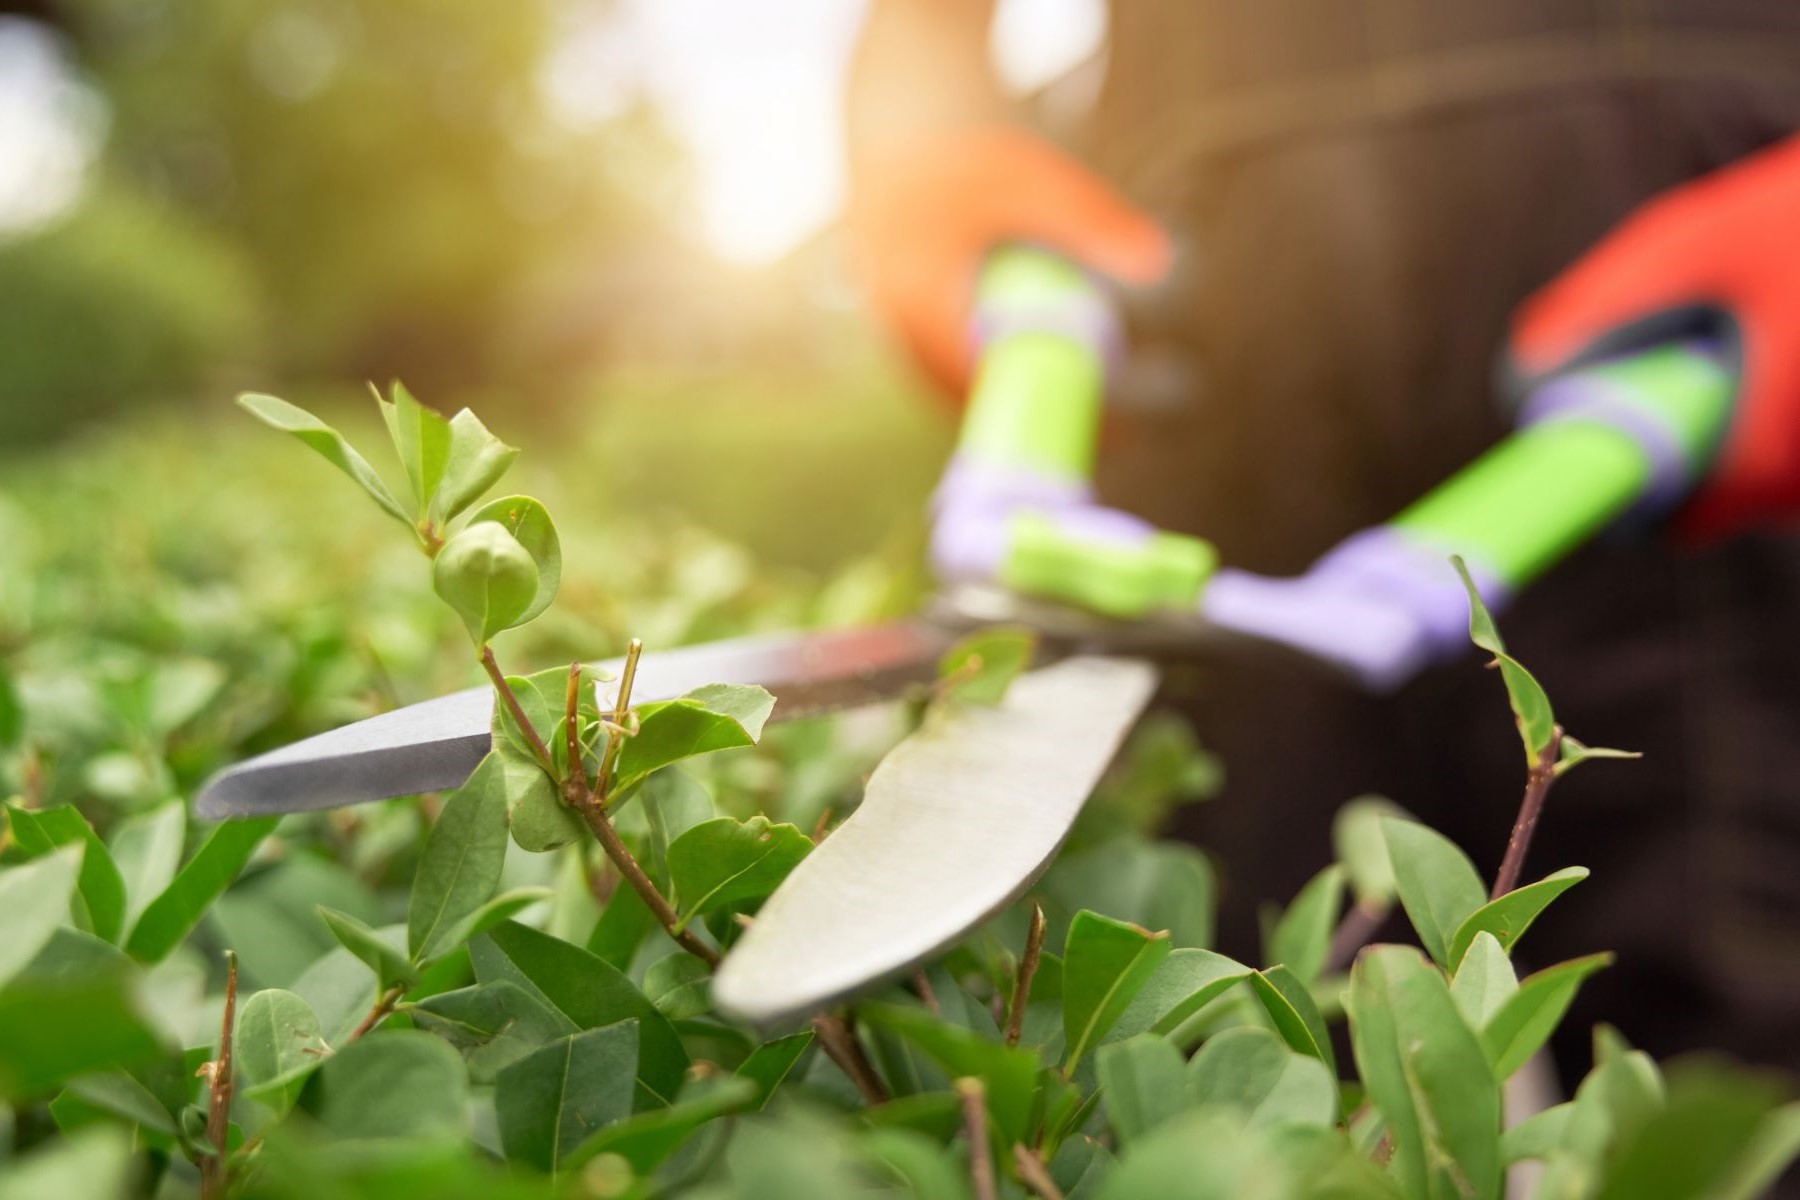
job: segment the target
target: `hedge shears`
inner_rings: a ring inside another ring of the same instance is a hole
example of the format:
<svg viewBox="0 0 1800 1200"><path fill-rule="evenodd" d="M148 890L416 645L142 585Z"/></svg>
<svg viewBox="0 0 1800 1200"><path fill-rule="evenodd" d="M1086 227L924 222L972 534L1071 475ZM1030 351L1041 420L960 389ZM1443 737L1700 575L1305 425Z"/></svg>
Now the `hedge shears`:
<svg viewBox="0 0 1800 1200"><path fill-rule="evenodd" d="M1121 339L1111 303L1089 275L1047 252L1016 246L992 255L980 284L976 323L981 359L956 453L936 494L932 559L946 590L916 617L874 628L782 634L646 654L637 668L637 700L671 699L706 683L759 683L776 695L775 720L895 700L935 679L940 658L972 624L1020 620L1041 630L1040 660L996 706L925 725L872 775L862 805L797 867L731 948L713 982L720 1009L762 1025L781 1024L884 982L939 953L1023 893L1050 861L1113 754L1156 690L1155 660L1237 644L1281 647L1337 669L1371 690L1388 690L1466 643L1468 598L1448 559L1460 554L1484 599L1494 607L1627 511L1670 508L1703 476L1730 417L1734 379L1720 355L1702 342L1672 343L1561 375L1535 390L1513 435L1389 522L1346 539L1301 576L1277 580L1219 566L1211 545L1097 505L1089 482L1107 373ZM312 810L460 786L488 750L494 694L480 687L372 717L229 767L202 788L196 811L215 818Z"/></svg>

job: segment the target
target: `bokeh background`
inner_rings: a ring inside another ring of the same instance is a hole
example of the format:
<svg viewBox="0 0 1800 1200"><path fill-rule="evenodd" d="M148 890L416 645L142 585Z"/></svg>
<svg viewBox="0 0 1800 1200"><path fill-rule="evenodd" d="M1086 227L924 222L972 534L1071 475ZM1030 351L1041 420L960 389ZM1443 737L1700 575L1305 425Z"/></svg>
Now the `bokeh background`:
<svg viewBox="0 0 1800 1200"><path fill-rule="evenodd" d="M520 667L612 652L631 634L657 646L782 625L866 620L906 608L916 596L924 504L954 422L862 307L836 224L844 187L840 92L864 11L859 0L65 0L0 0L0 793L78 802L98 819L185 793L223 760L469 680L473 672L408 540L325 464L234 408L238 390L270 391L323 413L383 464L387 450L366 386L398 378L445 413L468 404L524 455L505 487L546 499L571 550L560 603L506 650ZM1099 0L1009 0L994 23L992 56L1010 88L1029 98L1094 54L1104 35Z"/></svg>
<svg viewBox="0 0 1800 1200"><path fill-rule="evenodd" d="M277 0L30 0L0 6L0 385L0 438L9 472L50 445L171 409L208 427L234 390L254 386L316 404L396 376L446 411L469 402L519 440L592 446L591 464L633 506L682 499L708 522L781 560L819 567L868 544L872 520L916 501L944 440L942 414L914 406L913 385L861 310L834 227L843 189L839 89L863 10L858 0L795 0L750 6L722 0ZM1017 89L1037 88L1095 50L1100 4L1029 0L1008 5L995 24L994 58ZM785 465L755 488L768 511L737 480L774 455ZM842 529L819 526L824 512L843 513Z"/></svg>

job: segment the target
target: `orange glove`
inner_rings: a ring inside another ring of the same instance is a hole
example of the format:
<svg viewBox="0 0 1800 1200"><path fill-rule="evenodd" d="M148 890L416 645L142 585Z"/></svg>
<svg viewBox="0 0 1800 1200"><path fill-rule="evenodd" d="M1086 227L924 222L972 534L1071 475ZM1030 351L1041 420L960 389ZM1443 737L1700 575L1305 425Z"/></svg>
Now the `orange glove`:
<svg viewBox="0 0 1800 1200"><path fill-rule="evenodd" d="M1686 526L1698 535L1727 533L1753 521L1800 512L1800 137L1795 137L1660 196L1638 210L1563 275L1529 299L1516 316L1511 342L1512 365L1526 383L1600 356L1687 334L1718 335L1737 356L1740 382L1733 418L1710 475L1685 515Z"/></svg>
<svg viewBox="0 0 1800 1200"><path fill-rule="evenodd" d="M937 381L960 396L971 368L970 316L978 269L989 250L1004 242L1027 242L1055 250L1091 269L1127 284L1152 284L1167 271L1172 253L1166 233L1085 168L1043 140L1013 127L996 126L931 132L865 159L853 192L848 220L858 270L874 301Z"/></svg>

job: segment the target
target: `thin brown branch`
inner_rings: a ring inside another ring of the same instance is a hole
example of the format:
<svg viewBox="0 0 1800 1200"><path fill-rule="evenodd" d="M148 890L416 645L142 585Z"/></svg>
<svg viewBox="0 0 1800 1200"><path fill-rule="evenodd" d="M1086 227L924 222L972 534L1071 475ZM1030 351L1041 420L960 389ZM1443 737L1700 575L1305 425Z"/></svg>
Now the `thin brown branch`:
<svg viewBox="0 0 1800 1200"><path fill-rule="evenodd" d="M596 795L580 806L581 815L600 842L607 856L624 879L640 897L667 933L685 950L713 968L720 962L720 955L681 924L678 915L641 868L620 837Z"/></svg>
<svg viewBox="0 0 1800 1200"><path fill-rule="evenodd" d="M868 1105L876 1106L886 1103L890 1098L887 1090L846 1022L836 1014L823 1012L812 1017L812 1026L822 1049L850 1080Z"/></svg>
<svg viewBox="0 0 1800 1200"><path fill-rule="evenodd" d="M942 1016L942 1010L924 968L918 968L913 973L913 981L915 990L926 1007L934 1016Z"/></svg>
<svg viewBox="0 0 1800 1200"><path fill-rule="evenodd" d="M1495 900L1516 887L1549 790L1556 778L1555 769L1564 735L1560 726L1555 726L1547 743L1528 772L1526 787L1490 897Z"/></svg>
<svg viewBox="0 0 1800 1200"><path fill-rule="evenodd" d="M996 1200L997 1189L988 1135L985 1090L980 1079L971 1076L955 1080L955 1087L961 1098L965 1136L969 1146L969 1165L973 1194L977 1200Z"/></svg>
<svg viewBox="0 0 1800 1200"><path fill-rule="evenodd" d="M1336 972L1348 968L1361 950L1375 935L1391 910L1388 904L1369 904L1357 903L1346 912L1332 936L1325 966L1326 972Z"/></svg>
<svg viewBox="0 0 1800 1200"><path fill-rule="evenodd" d="M208 1066L209 1099L206 1132L211 1151L201 1166L201 1200L220 1200L225 1194L228 1177L227 1165L230 1109L233 1085L233 1046L238 964L235 952L226 951L228 969L217 1056Z"/></svg>
<svg viewBox="0 0 1800 1200"><path fill-rule="evenodd" d="M810 840L816 845L822 842L828 834L831 819L834 814L833 807L827 806L820 813L810 835Z"/></svg>
<svg viewBox="0 0 1800 1200"><path fill-rule="evenodd" d="M1020 961L1007 1015L1005 1038L1007 1046L1016 1046L1019 1042L1031 985L1039 964L1045 933L1045 918L1041 905L1035 905L1023 956Z"/></svg>
<svg viewBox="0 0 1800 1200"><path fill-rule="evenodd" d="M42 808L45 774L42 757L36 743L26 742L21 769L21 795L26 809Z"/></svg>
<svg viewBox="0 0 1800 1200"><path fill-rule="evenodd" d="M665 931L685 950L713 968L720 962L720 955L683 925L674 909L649 878L618 834L605 810L611 772L621 738L616 730L611 734L593 791L583 786L576 790L575 805L620 875L640 897ZM625 664L613 713L615 724L628 713L638 658L642 648L641 640L632 639L628 647Z"/></svg>
<svg viewBox="0 0 1800 1200"><path fill-rule="evenodd" d="M480 662L491 680L497 695L506 706L514 721L528 741L539 764L545 772L555 778L553 759L541 736L526 716L516 696L494 657L491 646L483 645L481 649Z"/></svg>
<svg viewBox="0 0 1800 1200"><path fill-rule="evenodd" d="M585 764L581 749L578 713L582 667L580 661L571 663L565 699L565 718L567 762L570 780L578 783L581 790L586 789Z"/></svg>
<svg viewBox="0 0 1800 1200"><path fill-rule="evenodd" d="M632 638L628 644L615 705L610 717L612 727L608 731L608 741L602 756L594 789L598 804L603 807L609 799L613 770L623 742L622 730L630 710L630 701L642 645L641 639Z"/></svg>
<svg viewBox="0 0 1800 1200"><path fill-rule="evenodd" d="M397 985L381 993L363 1019L346 1038L346 1044L357 1040L368 1032L394 1011L395 1007L404 994L405 989Z"/></svg>
<svg viewBox="0 0 1800 1200"><path fill-rule="evenodd" d="M1043 1161L1036 1152L1022 1144L1013 1144L1013 1156L1021 1181L1041 1200L1065 1200L1063 1192L1056 1185Z"/></svg>

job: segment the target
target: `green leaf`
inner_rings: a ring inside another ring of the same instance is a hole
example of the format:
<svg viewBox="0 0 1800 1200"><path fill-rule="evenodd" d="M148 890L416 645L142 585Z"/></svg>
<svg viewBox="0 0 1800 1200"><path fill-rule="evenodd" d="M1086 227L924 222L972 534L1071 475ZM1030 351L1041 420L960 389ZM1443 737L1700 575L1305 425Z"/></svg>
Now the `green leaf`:
<svg viewBox="0 0 1800 1200"><path fill-rule="evenodd" d="M324 1037L332 1046L342 1043L366 1016L379 997L375 979L364 963L339 945L333 944L302 971L288 988L307 1002L319 1019ZM317 926L310 918L305 924L309 934Z"/></svg>
<svg viewBox="0 0 1800 1200"><path fill-rule="evenodd" d="M668 849L668 866L683 926L705 913L762 899L771 894L813 847L809 837L792 824L773 825L766 816L758 815L743 823L725 816L694 826L675 840Z"/></svg>
<svg viewBox="0 0 1800 1200"><path fill-rule="evenodd" d="M1451 994L1472 1029L1479 1032L1519 989L1517 977L1510 961L1500 943L1492 933L1482 931L1476 935L1467 953L1463 955L1451 984Z"/></svg>
<svg viewBox="0 0 1800 1200"><path fill-rule="evenodd" d="M1037 648L1038 636L1028 628L1013 626L996 626L977 630L959 639L939 660L940 697L973 704L992 705L1000 703L1014 678L1029 666Z"/></svg>
<svg viewBox="0 0 1800 1200"><path fill-rule="evenodd" d="M580 815L563 802L558 787L535 761L506 748L492 750L482 766L493 760L507 804L508 829L513 842L529 853L544 853L578 841L586 834L586 827Z"/></svg>
<svg viewBox="0 0 1800 1200"><path fill-rule="evenodd" d="M128 938L146 908L173 880L181 864L186 828L186 808L181 802L170 802L122 821L112 832L110 851L121 876L126 900L122 921L121 938Z"/></svg>
<svg viewBox="0 0 1800 1200"><path fill-rule="evenodd" d="M450 441L449 423L441 414L419 403L397 379L390 386L391 400L384 400L377 391L376 398L397 454L406 472L415 502L415 513L422 518L428 514L445 471Z"/></svg>
<svg viewBox="0 0 1800 1200"><path fill-rule="evenodd" d="M122 1070L115 1069L83 1076L69 1081L60 1100L72 1098L81 1104L121 1118L150 1132L171 1138L179 1136L174 1115L162 1100L137 1078ZM59 1124L68 1129L59 1118ZM56 1102L51 1111L56 1112Z"/></svg>
<svg viewBox="0 0 1800 1200"><path fill-rule="evenodd" d="M488 754L464 784L447 799L428 839L415 874L408 907L408 948L414 962L431 959L458 946L468 938L467 925L493 893L500 880L508 836L507 801L503 767L497 755Z"/></svg>
<svg viewBox="0 0 1800 1200"><path fill-rule="evenodd" d="M1395 899L1397 886L1383 826L1387 819L1411 820L1406 811L1381 796L1364 795L1345 803L1335 814L1332 827L1332 841L1335 855L1346 870L1358 906L1385 909Z"/></svg>
<svg viewBox="0 0 1800 1200"><path fill-rule="evenodd" d="M1683 1064L1670 1073L1667 1104L1612 1149L1602 1185L1593 1192L1598 1200L1640 1200L1644 1197L1718 1197L1723 1187L1740 1181L1740 1163L1769 1150L1759 1139L1781 1096L1782 1088L1776 1080L1702 1061Z"/></svg>
<svg viewBox="0 0 1800 1200"><path fill-rule="evenodd" d="M0 664L0 751L10 750L16 746L23 735L25 725L24 714L12 676L5 668L4 664Z"/></svg>
<svg viewBox="0 0 1800 1200"><path fill-rule="evenodd" d="M1553 769L1553 774L1558 777L1584 762L1594 759L1641 759L1643 753L1602 747L1590 747L1565 734L1562 738L1558 750L1558 760Z"/></svg>
<svg viewBox="0 0 1800 1200"><path fill-rule="evenodd" d="M1223 786L1224 769L1220 760L1202 747L1191 722L1170 711L1152 711L1144 715L1132 730L1120 755L1077 821L1072 837L1081 842L1100 842L1123 834L1149 838L1165 827L1176 808L1215 797ZM1178 947L1183 944L1178 930L1170 929Z"/></svg>
<svg viewBox="0 0 1800 1200"><path fill-rule="evenodd" d="M967 1173L955 1159L945 1154L941 1145L929 1136L904 1128L881 1128L866 1131L858 1140L860 1148L873 1162L876 1168L896 1178L906 1189L904 1194L916 1200L965 1200L968 1196Z"/></svg>
<svg viewBox="0 0 1800 1200"><path fill-rule="evenodd" d="M1508 1165L1522 1161L1547 1159L1556 1149L1565 1135L1568 1122L1574 1111L1574 1102L1564 1102L1534 1113L1504 1131L1501 1140L1502 1161Z"/></svg>
<svg viewBox="0 0 1800 1200"><path fill-rule="evenodd" d="M1246 1137L1242 1123L1227 1111L1190 1109L1129 1148L1121 1155L1117 1167L1099 1184L1096 1200L1238 1200L1246 1196L1295 1197L1308 1195L1293 1177L1296 1172L1271 1156L1262 1138Z"/></svg>
<svg viewBox="0 0 1800 1200"><path fill-rule="evenodd" d="M635 889L620 882L606 902L585 946L588 951L619 970L629 968L639 946L656 926L656 920Z"/></svg>
<svg viewBox="0 0 1800 1200"><path fill-rule="evenodd" d="M351 915L320 905L315 909L335 939L375 973L378 989L385 990L397 987L410 987L417 979L417 969L400 948L392 944L382 935Z"/></svg>
<svg viewBox="0 0 1800 1200"><path fill-rule="evenodd" d="M1335 1078L1317 1057L1295 1052L1274 1033L1255 1027L1241 1027L1226 1030L1207 1040L1185 1071L1187 1098L1194 1104L1227 1106L1242 1113L1248 1127L1294 1123L1330 1127L1336 1119L1339 1103Z"/></svg>
<svg viewBox="0 0 1800 1200"><path fill-rule="evenodd" d="M481 648L496 634L524 622L539 588L539 572L529 553L504 527L489 520L466 526L447 541L433 562L433 589L462 619L472 641Z"/></svg>
<svg viewBox="0 0 1800 1200"><path fill-rule="evenodd" d="M1177 948L1162 962L1126 1008L1106 1040L1128 1037L1147 1031L1166 1035L1238 983L1253 974L1252 969L1232 959L1209 950L1194 948Z"/></svg>
<svg viewBox="0 0 1800 1200"><path fill-rule="evenodd" d="M922 1009L883 1003L864 1003L855 1010L861 1022L901 1037L924 1053L950 1077L977 1077L984 1085L989 1114L1005 1143L1024 1140L1032 1119L1040 1066L1037 1056L1028 1050L988 1040L969 1030L942 1021Z"/></svg>
<svg viewBox="0 0 1800 1200"><path fill-rule="evenodd" d="M662 1104L677 1093L690 1060L674 1027L621 972L580 948L514 922L502 922L469 945L477 979L484 983L504 979L520 986L583 1029L597 1028L633 1018L638 1022L640 1044L638 1066L641 1080Z"/></svg>
<svg viewBox="0 0 1800 1200"><path fill-rule="evenodd" d="M862 1120L872 1128L902 1128L927 1135L942 1143L947 1142L962 1128L963 1112L961 1095L951 1091L931 1091L899 1096L880 1106L867 1109L860 1115Z"/></svg>
<svg viewBox="0 0 1800 1200"><path fill-rule="evenodd" d="M1107 1147L1091 1137L1077 1136L1061 1141L1047 1166L1053 1181L1062 1189L1065 1197L1075 1197L1079 1200L1090 1200L1116 1168L1116 1161Z"/></svg>
<svg viewBox="0 0 1800 1200"><path fill-rule="evenodd" d="M1485 904L1467 917L1457 929L1448 951L1448 965L1455 968L1479 932L1493 933L1503 950L1510 952L1513 946L1542 911L1558 896L1590 875L1585 867L1568 867L1534 883L1522 886Z"/></svg>
<svg viewBox="0 0 1800 1200"><path fill-rule="evenodd" d="M439 1035L463 1053L471 1081L479 1086L493 1083L499 1071L546 1044L578 1032L577 1025L523 987L509 981L496 981L430 996L404 1007L417 1026Z"/></svg>
<svg viewBox="0 0 1800 1200"><path fill-rule="evenodd" d="M283 1112L298 1094L299 1085L319 1067L330 1052L316 1015L300 996L277 988L255 992L243 1003L237 1014L234 1036L234 1058L244 1093Z"/></svg>
<svg viewBox="0 0 1800 1200"><path fill-rule="evenodd" d="M280 818L269 817L228 821L216 826L190 861L178 873L173 881L144 909L128 937L125 948L133 958L150 963L161 961L187 936L214 901L227 889L261 842L276 828Z"/></svg>
<svg viewBox="0 0 1800 1200"><path fill-rule="evenodd" d="M127 970L114 968L73 972L26 972L0 990L0 1101L37 1099L67 1079L117 1067L130 1068L158 1060L165 1052L159 1037L137 1007L137 982Z"/></svg>
<svg viewBox="0 0 1800 1200"><path fill-rule="evenodd" d="M636 1021L627 1020L608 1026L587 1030L547 1045L500 1071L496 1079L495 1100L501 1142L508 1161L527 1164L547 1172L560 1170L565 1156L595 1130L631 1115L637 1070L638 1032Z"/></svg>
<svg viewBox="0 0 1800 1200"><path fill-rule="evenodd" d="M554 889L542 886L525 886L508 890L488 899L471 914L464 918L453 931L440 954L446 954L501 922L509 919L533 905L554 898Z"/></svg>
<svg viewBox="0 0 1800 1200"><path fill-rule="evenodd" d="M303 409L269 395L245 393L237 397L238 405L273 428L289 433L311 448L356 482L382 509L411 529L414 520L397 501L371 465L348 442L340 433Z"/></svg>
<svg viewBox="0 0 1800 1200"><path fill-rule="evenodd" d="M764 1103L787 1076L804 1052L813 1042L812 1031L801 1031L758 1046L736 1069L734 1073L753 1082L757 1088L757 1105Z"/></svg>
<svg viewBox="0 0 1800 1200"><path fill-rule="evenodd" d="M1800 1155L1800 1102L1790 1102L1771 1112L1763 1119L1747 1144L1723 1173L1722 1179L1708 1200L1753 1200L1768 1193L1782 1174Z"/></svg>
<svg viewBox="0 0 1800 1200"><path fill-rule="evenodd" d="M1087 849L1058 858L1039 887L1054 902L1055 912L1072 914L1084 907L1149 929L1168 930L1172 947L1205 947L1213 940L1215 919L1215 883L1212 865L1203 852L1189 845L1119 836Z"/></svg>
<svg viewBox="0 0 1800 1200"><path fill-rule="evenodd" d="M1487 891L1469 858L1449 839L1417 822L1389 819L1382 824L1395 874L1400 899L1426 951L1442 966L1454 965L1449 950L1461 925L1487 902Z"/></svg>
<svg viewBox="0 0 1800 1200"><path fill-rule="evenodd" d="M1539 1190L1541 1195L1558 1197L1593 1194L1607 1160L1619 1146L1631 1138L1667 1103L1664 1085L1655 1064L1644 1053L1631 1050L1615 1033L1603 1026L1595 1029L1594 1067L1578 1087L1554 1149L1545 1159Z"/></svg>
<svg viewBox="0 0 1800 1200"><path fill-rule="evenodd" d="M622 744L615 771L614 794L622 793L658 769L687 758L720 750L756 744L776 699L760 686L717 684L694 689L677 700L639 706L639 731Z"/></svg>
<svg viewBox="0 0 1800 1200"><path fill-rule="evenodd" d="M557 593L562 573L562 559L559 537L550 516L542 503L530 496L514 495L491 501L473 514L469 523L493 522L505 529L528 553L537 569L537 590L526 610L516 623L523 624L533 619L547 609ZM565 678L566 672L557 671Z"/></svg>
<svg viewBox="0 0 1800 1200"><path fill-rule="evenodd" d="M1111 1128L1122 1145L1128 1145L1183 1109L1185 1067L1180 1053L1166 1038L1153 1034L1141 1034L1129 1039L1101 1046L1095 1054L1096 1073Z"/></svg>
<svg viewBox="0 0 1800 1200"><path fill-rule="evenodd" d="M223 689L228 680L227 672L219 665L206 659L182 658L159 663L153 669L147 682L143 703L143 724L146 730L158 738L166 738L199 715Z"/></svg>
<svg viewBox="0 0 1800 1200"><path fill-rule="evenodd" d="M645 973L643 990L654 1006L672 1021L702 1015L709 1010L708 989L711 968L688 953L675 953L653 962Z"/></svg>
<svg viewBox="0 0 1800 1200"><path fill-rule="evenodd" d="M1563 962L1521 979L1517 990L1482 1027L1480 1038L1496 1079L1505 1080L1521 1067L1551 1036L1585 978L1611 963L1613 956L1606 952Z"/></svg>
<svg viewBox="0 0 1800 1200"><path fill-rule="evenodd" d="M508 685L532 729L546 743L551 741L563 710L567 677L566 669L558 668L525 676L506 676ZM531 742L513 716L510 706L497 698L491 732L495 751L513 750L516 756L536 761Z"/></svg>
<svg viewBox="0 0 1800 1200"><path fill-rule="evenodd" d="M1501 671L1529 765L1535 765L1555 734L1555 719L1546 693L1527 669L1507 653L1497 628L1461 558L1453 557L1451 561L1462 580L1470 600L1470 638L1476 645L1492 654Z"/></svg>
<svg viewBox="0 0 1800 1200"><path fill-rule="evenodd" d="M668 847L689 830L720 815L709 793L684 770L674 769L657 772L643 783L641 809L649 829L647 869L665 890L671 886L668 867Z"/></svg>
<svg viewBox="0 0 1800 1200"><path fill-rule="evenodd" d="M343 1140L416 1138L438 1140L466 1137L469 1124L467 1074L458 1053L434 1035L415 1030L385 1029L378 1034L352 1042L327 1059L320 1069L319 1122L328 1132Z"/></svg>
<svg viewBox="0 0 1800 1200"><path fill-rule="evenodd" d="M1320 872L1306 885L1275 925L1271 934L1267 955L1270 963L1284 965L1309 986L1323 970L1342 906L1345 869L1335 864Z"/></svg>
<svg viewBox="0 0 1800 1200"><path fill-rule="evenodd" d="M600 1130L572 1150L564 1150L563 1166L570 1171L604 1154L619 1155L640 1175L646 1175L681 1148L699 1127L712 1120L754 1106L757 1098L756 1085L748 1080L729 1077L712 1078L670 1107L638 1113Z"/></svg>
<svg viewBox="0 0 1800 1200"><path fill-rule="evenodd" d="M1389 1166L1407 1197L1469 1197L1473 1200L1496 1200L1500 1191L1500 1090L1487 1068L1487 1059L1451 997L1442 974L1410 947L1379 945L1366 949L1354 964L1346 1004L1356 1062L1369 1099L1386 1123L1393 1150Z"/></svg>
<svg viewBox="0 0 1800 1200"><path fill-rule="evenodd" d="M457 412L449 421L450 440L441 488L437 496L438 518L445 522L452 520L496 483L509 469L519 452L492 435L475 415L466 408Z"/></svg>
<svg viewBox="0 0 1800 1200"><path fill-rule="evenodd" d="M1084 1054L1108 1032L1170 952L1168 934L1149 931L1084 910L1073 917L1065 944L1062 999L1066 1047L1065 1073L1072 1074Z"/></svg>
<svg viewBox="0 0 1800 1200"><path fill-rule="evenodd" d="M132 1196L136 1173L131 1134L119 1128L105 1126L82 1130L68 1139L51 1142L8 1164L0 1176L0 1200L45 1200L49 1198L80 1197L86 1200Z"/></svg>
<svg viewBox="0 0 1800 1200"><path fill-rule="evenodd" d="M125 892L122 877L107 848L84 817L70 804L44 810L29 810L7 804L8 819L14 840L29 857L36 858L61 847L79 844L85 846L77 886L94 934L109 942L118 942L125 911Z"/></svg>
<svg viewBox="0 0 1800 1200"><path fill-rule="evenodd" d="M1335 1079L1336 1067L1335 1055L1323 1017L1305 984L1285 967L1280 965L1250 974L1249 981L1252 990L1270 1017L1278 1034L1295 1051L1315 1057L1325 1064Z"/></svg>
<svg viewBox="0 0 1800 1200"><path fill-rule="evenodd" d="M0 913L5 913L5 936L0 938L0 987L22 972L68 918L70 903L76 892L85 847L79 844L59 849L22 865L0 870Z"/></svg>

